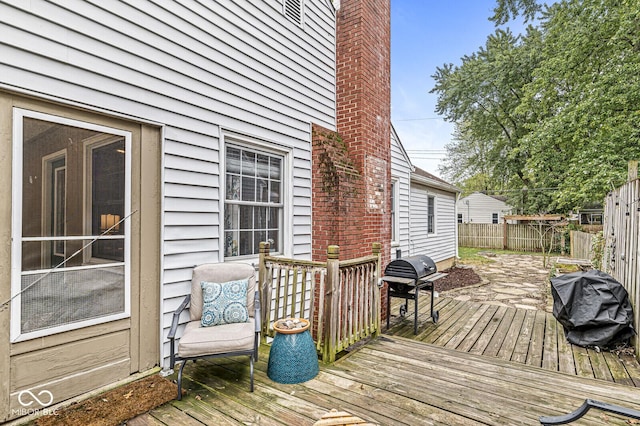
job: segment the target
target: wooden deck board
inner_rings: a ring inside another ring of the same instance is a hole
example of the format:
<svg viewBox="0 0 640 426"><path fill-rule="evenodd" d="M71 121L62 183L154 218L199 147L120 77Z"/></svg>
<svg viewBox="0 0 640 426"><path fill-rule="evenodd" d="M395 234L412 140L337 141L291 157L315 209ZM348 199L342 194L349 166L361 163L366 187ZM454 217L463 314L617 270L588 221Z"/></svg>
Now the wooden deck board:
<svg viewBox="0 0 640 426"><path fill-rule="evenodd" d="M413 330L413 320L412 316L398 321L402 331L397 334L410 338L423 340L434 333L436 337L440 329L440 323L451 324L450 318L458 313L460 306L460 302L451 300L448 303L447 299L436 299L434 303L434 311L438 311L440 316L439 323L435 324L432 320L429 306L430 302L430 298L426 297L421 300L423 307L420 311L418 327L418 333L414 335Z"/></svg>
<svg viewBox="0 0 640 426"><path fill-rule="evenodd" d="M486 312L489 307L485 305L484 307L475 311L467 311L463 310L461 315L458 319L455 324L448 328L446 332L442 334L436 339L431 342L435 344L455 349L459 346Z"/></svg>
<svg viewBox="0 0 640 426"><path fill-rule="evenodd" d="M195 419L190 416L190 415L170 404L166 404L154 410L153 410L151 415L157 420L168 425L173 425L178 424L188 426L198 426L202 424L202 423Z"/></svg>
<svg viewBox="0 0 640 426"><path fill-rule="evenodd" d="M212 424L311 425L332 409L344 411L373 423L383 425L492 425L537 424L539 416L565 414L576 409L587 398L635 408L640 398L640 389L608 381L580 377L504 360L497 357L473 354L404 338L386 335L370 342L331 365L322 365L317 377L304 383L290 385L273 382L267 376L268 347L263 345L260 361L255 364L255 392L249 392L248 362L245 357L197 361L186 365L184 383L187 392L182 401L174 401L132 421L132 425ZM627 424L595 411L579 421L580 425Z"/></svg>
<svg viewBox="0 0 640 426"><path fill-rule="evenodd" d="M464 363L450 357L452 352L438 352L437 357L433 357L431 352L425 353L419 347L414 348L416 356L406 361L406 347L394 345L398 341L386 343L385 348L377 348L368 353L367 359L358 359L362 367L374 368L385 375L386 368L381 369L380 366L392 365L402 361L409 365L399 373L391 369L389 379L399 378L401 383L415 381L411 379L417 375L430 378L425 386L416 387L415 392L434 404L478 421L496 424L513 424L524 421L528 424L534 424L537 420L534 407L546 407L549 402L550 393L545 382L531 381L529 376L518 377L518 372L513 377L503 363L497 367L483 362L476 363L474 359L465 357ZM554 404L563 404L567 407L573 407L574 397L559 390L553 395ZM376 380L381 380L376 373ZM464 399L460 399L460 395L464 395Z"/></svg>
<svg viewBox="0 0 640 426"><path fill-rule="evenodd" d="M135 419L128 424L139 426L154 426L180 424L203 425L259 424L264 425L311 425L332 409L344 411L375 424L386 425L493 425L538 424L538 416L566 414L576 409L588 398L640 410L640 364L629 355L589 350L568 344L563 329L551 314L535 311L478 304L437 298L435 308L441 312L438 325L431 321L428 297L420 297L418 335L413 335L413 315L392 317L391 328L380 337L353 351L332 365L322 365L317 377L305 383L289 385L272 382L267 375L268 346L261 347L261 360L255 364L255 392L249 392L249 365L246 357L198 361L185 366L184 386L187 392L182 401L174 401ZM627 420L593 410L576 424L585 425L628 424ZM399 300L392 307L396 313Z"/></svg>
<svg viewBox="0 0 640 426"><path fill-rule="evenodd" d="M410 300L408 306L408 311L405 317L399 316L399 307L406 302L399 298L391 298L390 314L391 313L389 332L395 335L404 335L408 337L413 336L413 317L414 301ZM418 319L418 334L426 334L437 328L431 319L430 304L430 296L427 294L421 295L419 306ZM442 299L438 298L434 303L434 310L440 310L441 317L447 315L448 312L455 308L458 303L450 299Z"/></svg>
<svg viewBox="0 0 640 426"><path fill-rule="evenodd" d="M154 417L150 413L146 413L126 422L127 426L163 426L167 424L162 422L161 422Z"/></svg>
<svg viewBox="0 0 640 426"><path fill-rule="evenodd" d="M376 369L376 374L369 377L359 377L358 380L365 380L378 388L387 388L395 383L401 386L402 391L412 395L419 401L441 407L448 411L458 413L465 417L478 422L488 423L495 422L499 424L511 424L516 419L526 419L532 423L535 419L535 415L525 410L527 406L502 395L492 395L493 406L486 404L487 396L487 390L478 389L487 384L463 374L457 375L455 382L450 380L451 370L427 366L419 359L422 353L411 360L407 368L399 371L393 365L405 361L406 356L402 354L387 354L377 351L365 353L368 356L347 361L348 365L354 368ZM416 381L415 376L428 377L429 381ZM499 411L494 407L498 405L501 407ZM459 397L464 394L464 399Z"/></svg>
<svg viewBox="0 0 640 426"><path fill-rule="evenodd" d="M595 351L569 344L566 340L564 330L551 313L540 311L502 307L498 308L493 305L457 301L451 302L446 299L436 299L436 308L440 307L441 311L440 322L435 326L427 315L422 319L428 323L428 328L420 324L418 335L413 335L413 318L395 318L392 326L387 334L435 344L444 347L503 359L556 371L635 386L640 385L640 365L631 356L606 352L599 353ZM428 312L429 297L421 299L421 312Z"/></svg>
<svg viewBox="0 0 640 426"><path fill-rule="evenodd" d="M547 314L546 318L544 334L543 352L542 367L548 370L558 371L559 365L558 340L557 328L558 324L553 317L549 318L551 314Z"/></svg>
<svg viewBox="0 0 640 426"><path fill-rule="evenodd" d="M592 370L595 378L610 381L614 381L610 370L605 359L604 354L593 349L587 349L587 353L589 357Z"/></svg>
<svg viewBox="0 0 640 426"><path fill-rule="evenodd" d="M640 364L633 355L627 354L622 354L618 356L622 361L622 362L626 369L634 386L640 387Z"/></svg>
<svg viewBox="0 0 640 426"><path fill-rule="evenodd" d="M535 311L526 310L524 314L524 319L516 343L511 359L513 362L525 363L526 361L529 350L529 346L531 341L535 318Z"/></svg>
<svg viewBox="0 0 640 426"><path fill-rule="evenodd" d="M564 328L558 324L557 329L558 359L559 359L558 367L558 371L570 374L576 374L576 370L575 361L573 356L573 352L569 343L566 339Z"/></svg>
<svg viewBox="0 0 640 426"><path fill-rule="evenodd" d="M482 354L489 356L497 356L502 346L512 322L514 317L516 313L516 309L510 308L506 308L504 314L501 319L500 323L491 337L491 339L484 350Z"/></svg>
<svg viewBox="0 0 640 426"><path fill-rule="evenodd" d="M454 327L459 323L459 319L466 314L463 303L457 303L450 311L446 312L441 317L436 327L427 334L423 333L420 333L414 338L424 342L431 343L447 332L449 328Z"/></svg>
<svg viewBox="0 0 640 426"><path fill-rule="evenodd" d="M572 350L576 367L576 374L583 377L595 377L592 370L591 363L588 352L586 348L575 345L571 345Z"/></svg>
<svg viewBox="0 0 640 426"><path fill-rule="evenodd" d="M497 309L482 333L481 333L473 346L468 352L478 354L483 354L487 348L497 330L502 322L504 317L507 312L507 307L502 306Z"/></svg>
<svg viewBox="0 0 640 426"><path fill-rule="evenodd" d="M517 310L513 317L513 320L509 327L506 335L498 353L498 357L505 360L511 360L516 347L517 341L524 323L525 315L526 311L522 310Z"/></svg>
<svg viewBox="0 0 640 426"><path fill-rule="evenodd" d="M489 305L488 308L474 325L470 332L465 337L461 343L456 349L464 351L469 352L483 333L485 329L495 314L497 310L497 306L493 306Z"/></svg>
<svg viewBox="0 0 640 426"><path fill-rule="evenodd" d="M239 421L228 416L219 410L214 408L212 403L208 405L206 397L205 400L193 398L186 398L181 401L174 401L173 405L201 423L208 426L231 426L243 424ZM131 425L128 422L127 426Z"/></svg>
<svg viewBox="0 0 640 426"><path fill-rule="evenodd" d="M545 334L546 318L545 312L541 311L535 311L534 322L528 351L525 363L529 365L540 367L542 366L542 362L544 349L544 338Z"/></svg>
<svg viewBox="0 0 640 426"><path fill-rule="evenodd" d="M626 368L624 364L620 358L616 354L609 352L604 352L603 355L605 359L610 372L614 381L620 383L631 386L634 386L634 380L630 377Z"/></svg>

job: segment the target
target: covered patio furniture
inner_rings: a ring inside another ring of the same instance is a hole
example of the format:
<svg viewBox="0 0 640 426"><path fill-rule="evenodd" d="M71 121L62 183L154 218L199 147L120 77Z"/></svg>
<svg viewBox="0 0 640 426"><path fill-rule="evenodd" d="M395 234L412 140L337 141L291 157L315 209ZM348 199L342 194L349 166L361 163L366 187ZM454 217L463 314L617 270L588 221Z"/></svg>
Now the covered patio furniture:
<svg viewBox="0 0 640 426"><path fill-rule="evenodd" d="M172 370L177 362L182 361L178 374L178 401L182 395L182 376L184 367L188 361L203 358L226 357L248 355L250 362L250 390L253 391L254 361L258 360L259 333L261 328L260 303L255 269L251 265L234 263L212 263L194 267L191 284L191 292L173 314L173 320L168 336L170 343L170 362ZM189 321L178 339L175 337L179 327L180 314L189 306ZM176 339L178 342L176 351Z"/></svg>
<svg viewBox="0 0 640 426"><path fill-rule="evenodd" d="M636 333L633 327L633 309L629 299L628 294L624 287L610 275L598 270L591 270L584 272L578 272L562 275L551 279L551 288L554 301L553 310L554 317L563 325L567 339L570 343L585 347L597 346L602 347L612 346L626 341Z"/></svg>

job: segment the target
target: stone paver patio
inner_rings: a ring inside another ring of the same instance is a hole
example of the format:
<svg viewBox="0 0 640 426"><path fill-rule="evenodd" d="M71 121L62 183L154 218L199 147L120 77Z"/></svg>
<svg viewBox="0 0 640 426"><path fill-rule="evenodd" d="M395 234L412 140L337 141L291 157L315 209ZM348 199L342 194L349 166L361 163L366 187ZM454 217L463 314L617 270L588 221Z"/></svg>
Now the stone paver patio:
<svg viewBox="0 0 640 426"><path fill-rule="evenodd" d="M534 310L547 310L550 298L548 281L550 270L543 267L543 259L542 255L512 254L497 254L490 257L491 263L470 265L482 279L481 283L472 286L440 292L440 297L447 297L459 301L480 302L486 304Z"/></svg>

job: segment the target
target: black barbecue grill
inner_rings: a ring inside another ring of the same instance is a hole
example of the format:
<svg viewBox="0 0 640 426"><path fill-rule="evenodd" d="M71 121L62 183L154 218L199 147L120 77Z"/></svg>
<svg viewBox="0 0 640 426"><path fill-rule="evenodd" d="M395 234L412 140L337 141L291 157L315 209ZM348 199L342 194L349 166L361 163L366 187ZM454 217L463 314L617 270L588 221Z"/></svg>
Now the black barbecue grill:
<svg viewBox="0 0 640 426"><path fill-rule="evenodd" d="M434 311L434 281L446 274L437 273L437 268L435 262L429 257L425 255L417 255L408 257L396 259L390 262L385 269L382 280L388 283L389 287L387 294L387 306L390 306L390 301L391 297L401 298L405 299L405 303L400 306L400 316L404 317L408 310L408 300L414 300L414 334L417 334L418 306L418 302L420 290L426 290L431 292L431 317L433 322L437 324L439 316L438 311ZM390 315L387 315L387 328L389 328L389 320Z"/></svg>

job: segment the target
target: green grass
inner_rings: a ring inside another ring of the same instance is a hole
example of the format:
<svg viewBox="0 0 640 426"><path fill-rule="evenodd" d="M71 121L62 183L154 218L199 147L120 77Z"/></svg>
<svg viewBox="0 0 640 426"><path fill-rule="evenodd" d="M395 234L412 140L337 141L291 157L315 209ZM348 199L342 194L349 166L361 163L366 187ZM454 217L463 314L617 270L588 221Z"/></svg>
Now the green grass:
<svg viewBox="0 0 640 426"><path fill-rule="evenodd" d="M542 253L513 251L507 250L493 249L479 248L459 247L458 250L459 262L465 264L471 265L472 264L487 264L495 262L487 257L479 255L478 253L483 252L489 252L497 254L508 254L531 255L542 256Z"/></svg>

